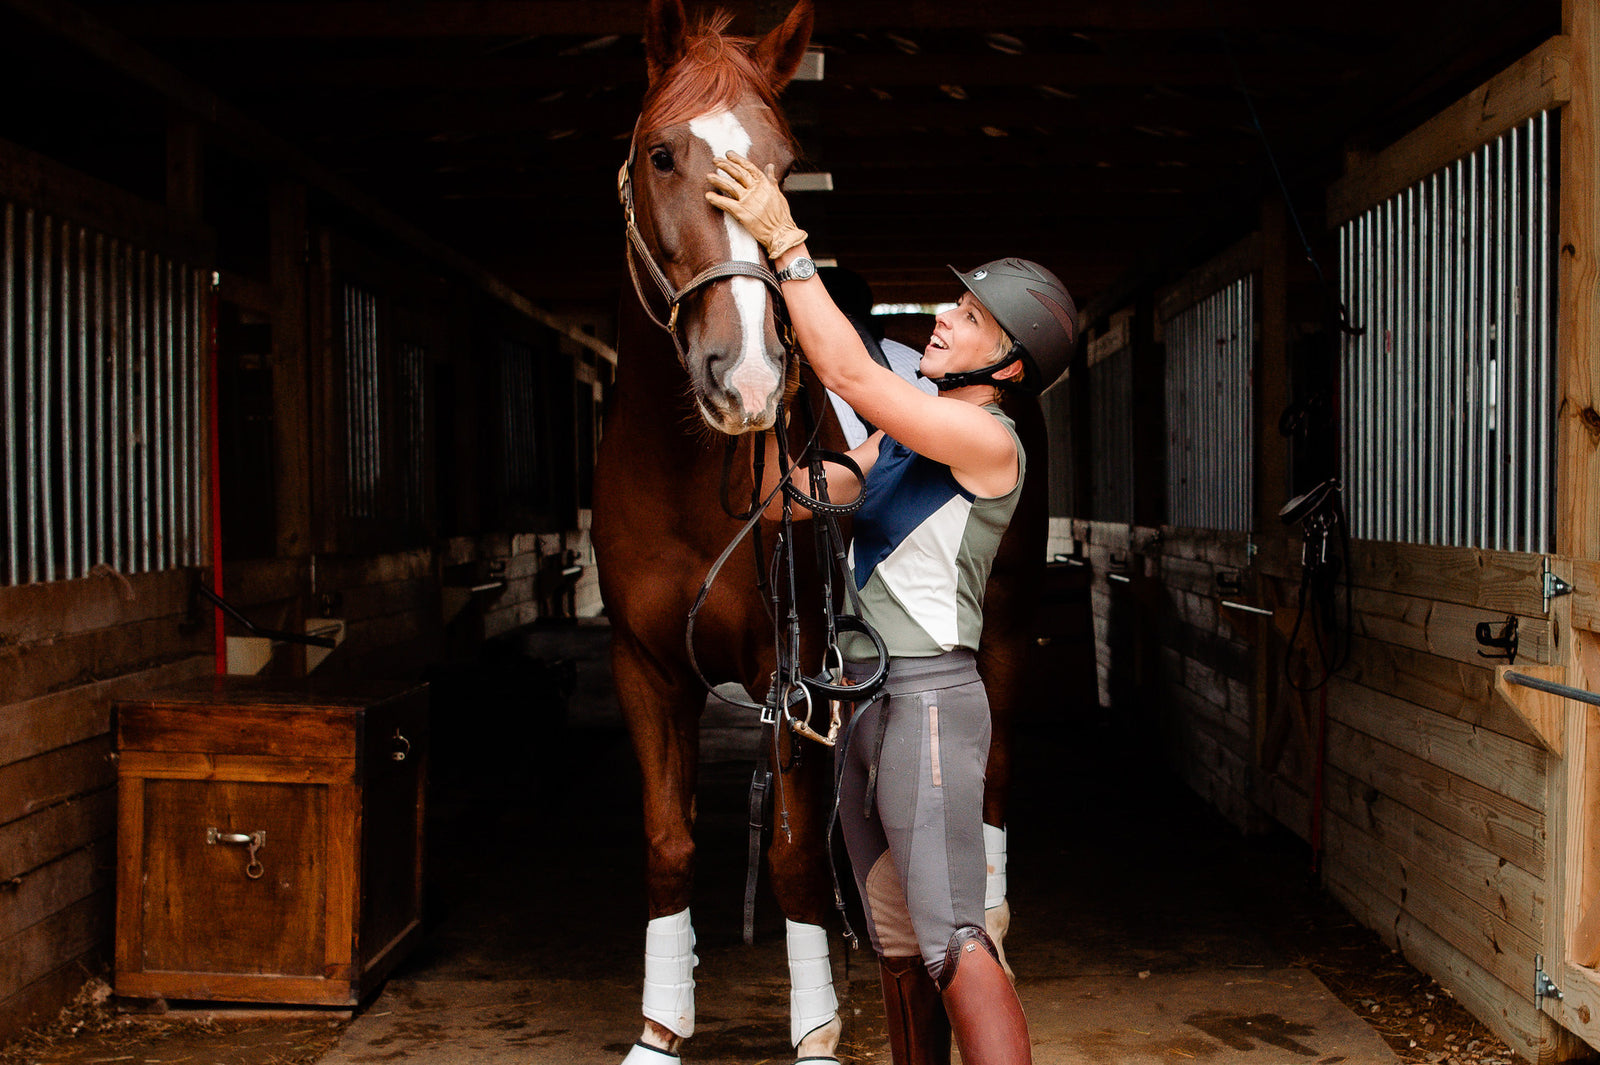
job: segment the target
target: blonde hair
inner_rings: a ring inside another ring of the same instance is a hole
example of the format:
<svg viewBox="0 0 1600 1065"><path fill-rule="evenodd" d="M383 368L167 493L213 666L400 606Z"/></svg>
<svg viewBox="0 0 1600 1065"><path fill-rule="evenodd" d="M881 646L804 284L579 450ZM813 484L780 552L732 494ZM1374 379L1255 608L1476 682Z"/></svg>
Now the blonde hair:
<svg viewBox="0 0 1600 1065"><path fill-rule="evenodd" d="M1000 337L990 357L989 364L993 365L1001 362L1010 356L1017 342L1002 328L1000 332ZM1026 373L1027 368L1025 363L1019 363L1019 372L1007 380L1009 384L1022 381Z"/></svg>

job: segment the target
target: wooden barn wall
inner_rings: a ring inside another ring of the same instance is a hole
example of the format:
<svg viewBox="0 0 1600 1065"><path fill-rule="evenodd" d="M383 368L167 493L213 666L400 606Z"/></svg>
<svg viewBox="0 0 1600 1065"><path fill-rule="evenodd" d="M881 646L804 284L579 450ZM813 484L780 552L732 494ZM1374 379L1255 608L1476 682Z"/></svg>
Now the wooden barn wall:
<svg viewBox="0 0 1600 1065"><path fill-rule="evenodd" d="M1556 636L1541 604L1541 556L1356 542L1352 658L1329 686L1321 832L1323 882L1342 903L1532 1060L1547 1060L1556 1039L1529 994L1535 955L1544 952L1547 897L1546 753L1532 727L1494 696L1494 664L1480 657L1475 625L1519 617L1520 664L1550 663ZM1276 823L1311 841L1319 695L1297 693L1284 680L1283 666L1298 581L1298 557L1287 543L1250 565L1247 535L1074 521L1071 534L1093 566L1093 604L1101 698L1117 726L1159 748L1182 780L1242 831L1259 832ZM1238 601L1275 611L1270 619L1223 606Z"/></svg>
<svg viewBox="0 0 1600 1065"><path fill-rule="evenodd" d="M1591 560L1594 434L1581 438L1575 413L1586 404L1593 356L1585 349L1563 352L1566 449L1558 515L1563 532L1555 556L1359 540L1350 546L1350 658L1323 690L1299 692L1286 680L1286 660L1304 677L1309 653L1304 635L1291 647L1301 571L1300 540L1277 520L1277 509L1306 483L1275 433L1257 441L1255 533L1227 533L1154 524L1094 521L1086 511L1053 520L1051 551L1079 556L1091 565L1099 699L1111 722L1158 750L1196 793L1246 833L1284 827L1320 849L1321 881L1343 905L1532 1062L1568 1060L1600 1045L1600 908L1594 901L1600 862L1593 791L1598 781L1595 713L1574 703L1536 702L1496 677L1506 664L1481 656L1475 630L1483 622L1497 632L1515 617L1520 638L1517 670L1594 690L1600 683L1600 641L1594 637L1600 568ZM1562 103L1567 42L1558 38L1401 146L1414 155L1425 141L1436 155L1352 172L1363 182L1373 171L1398 188L1494 135L1478 96L1517 100L1492 121L1518 123L1525 112ZM1253 266L1263 277L1257 381L1262 424L1273 424L1288 399L1289 328L1295 296L1283 226L1264 210ZM1561 317L1592 329L1593 298L1565 289ZM1536 957L1566 990L1565 1002L1533 995ZM1576 592L1545 602L1546 560ZM1574 177L1593 165L1563 158L1563 210L1569 209ZM1596 238L1596 226L1563 216L1563 230ZM1370 204L1396 190L1341 190ZM1563 153L1574 152L1570 118L1563 118ZM1592 180L1585 178L1584 214L1594 210ZM1600 33L1590 28L1585 47L1600 52Z"/></svg>
<svg viewBox="0 0 1600 1065"><path fill-rule="evenodd" d="M210 632L188 615L189 579L182 570L126 576L113 575L0 589L0 906L0 1034L60 1006L108 956L112 926L115 847L115 769L109 732L112 701L212 671Z"/></svg>
<svg viewBox="0 0 1600 1065"><path fill-rule="evenodd" d="M212 669L210 629L190 609L190 570L120 573L106 565L78 567L89 575L43 583L0 586L0 1037L67 1000L108 954L113 912L115 769L109 734L112 701L149 688L183 681ZM0 197L26 209L157 254L182 254L185 262L204 267L210 238L191 222L13 144L0 141Z"/></svg>
<svg viewBox="0 0 1600 1065"><path fill-rule="evenodd" d="M1358 917L1453 992L1459 1000L1533 1061L1547 1059L1554 1048L1549 1021L1537 1011L1529 990L1535 955L1543 952L1548 871L1546 848L1547 759L1535 733L1493 696L1494 670L1474 638L1476 624L1517 616L1523 640L1518 662L1549 663L1555 653L1555 633L1545 614L1541 592L1542 560L1539 556L1358 541L1352 546L1355 616L1350 663L1328 686L1323 829L1323 883ZM1297 567L1263 578L1281 603L1293 592ZM1269 645L1281 652L1284 642L1275 630Z"/></svg>
<svg viewBox="0 0 1600 1065"><path fill-rule="evenodd" d="M274 184L263 208L245 222L271 234L272 253L256 262L221 261L219 299L236 318L270 327L272 344L248 355L274 369L269 390L271 469L263 479L228 485L223 507L267 497L261 554L226 560L223 593L259 626L296 631L325 613L346 620L347 636L318 674L417 677L432 663L472 657L485 643L555 614L595 615L601 610L583 500L569 494L559 517L524 532L484 503L485 490L463 487L448 510L413 545L329 550L315 469L330 447L316 420L334 404L313 372L330 350L312 323L321 280L297 250L311 246L315 221L304 186ZM50 1017L111 959L116 818L111 719L113 701L214 671L213 612L195 605L194 584L212 576L208 567L122 573L105 564L78 579L0 586L0 1041ZM215 234L190 207L141 200L113 183L87 176L0 139L0 195L130 242L182 246L189 261L205 268ZM563 393L576 405L599 393L608 372L596 351L552 326L500 306L499 321L540 339L551 358L573 362ZM470 390L457 388L460 415L437 424L454 426L461 439L431 457L454 467L430 472L428 486L473 482L482 450ZM434 358L470 377L482 337L449 330ZM575 485L586 483L576 457L593 449L557 439L543 461L570 461ZM297 676L305 667L300 648L277 649L268 672ZM458 306L486 299L469 281L456 280ZM236 190L218 180L207 197L224 204ZM197 139L174 137L177 148L198 151ZM572 416L575 426L594 425L593 411Z"/></svg>

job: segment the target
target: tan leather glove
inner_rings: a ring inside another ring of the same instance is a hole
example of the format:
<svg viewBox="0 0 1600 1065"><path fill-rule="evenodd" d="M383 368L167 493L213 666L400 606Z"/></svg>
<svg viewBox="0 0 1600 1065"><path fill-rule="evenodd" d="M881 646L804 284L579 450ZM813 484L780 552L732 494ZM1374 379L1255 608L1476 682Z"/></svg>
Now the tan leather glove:
<svg viewBox="0 0 1600 1065"><path fill-rule="evenodd" d="M795 225L787 202L776 180L771 164L763 171L737 152L729 151L726 158L713 160L718 169L708 176L711 183L723 192L706 192L706 199L732 216L750 231L774 259L807 239L808 233Z"/></svg>

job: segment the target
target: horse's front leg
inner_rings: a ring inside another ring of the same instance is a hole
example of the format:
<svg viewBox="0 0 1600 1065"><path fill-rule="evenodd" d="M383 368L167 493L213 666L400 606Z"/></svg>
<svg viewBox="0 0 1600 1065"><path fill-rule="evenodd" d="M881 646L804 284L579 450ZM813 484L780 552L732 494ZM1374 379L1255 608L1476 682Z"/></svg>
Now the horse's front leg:
<svg viewBox="0 0 1600 1065"><path fill-rule="evenodd" d="M646 846L648 922L642 1007L645 1029L623 1065L659 1065L674 1059L694 1030L694 935L689 912L694 860L693 824L698 742L698 716L704 705L704 692L683 678L667 679L631 641L619 637L614 640L613 667L618 697L627 719L641 772Z"/></svg>
<svg viewBox="0 0 1600 1065"><path fill-rule="evenodd" d="M832 797L832 749L785 733L780 739L781 787L774 798L771 842L768 853L772 887L786 919L786 942L791 983L790 1006L790 1038L799 1062L836 1062L836 1049L842 1033L824 920L834 904L826 844L827 817Z"/></svg>

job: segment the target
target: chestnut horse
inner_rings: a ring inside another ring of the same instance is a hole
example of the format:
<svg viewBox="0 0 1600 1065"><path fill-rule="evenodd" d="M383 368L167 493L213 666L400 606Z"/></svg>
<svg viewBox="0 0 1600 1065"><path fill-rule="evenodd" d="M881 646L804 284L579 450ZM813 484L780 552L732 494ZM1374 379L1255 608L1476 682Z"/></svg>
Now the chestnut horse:
<svg viewBox="0 0 1600 1065"><path fill-rule="evenodd" d="M645 1032L626 1062L665 1062L694 1031L693 932L690 916L699 718L708 697L685 648L685 623L709 568L741 528L723 506L725 442L739 437L728 497L750 498L752 454L803 371L786 352L774 314L777 285L754 237L704 200L713 158L733 149L784 174L797 152L776 100L803 58L812 26L811 0L800 0L783 23L758 42L724 35L725 16L691 30L681 0L651 0L646 45L649 86L619 187L628 211L630 268L638 298L624 296L618 338L619 362L597 466L593 534L603 596L612 625L614 678L642 774L649 916L643 1001ZM823 926L834 903L825 839L832 784L830 753L780 729L781 756L773 762L788 831L773 831L767 859L773 893L785 917L792 989L790 1038L799 1058L831 1060L841 1032ZM1043 477L1035 476L992 572L980 662L996 716L984 806L986 823L1003 826L1009 712L1021 693L1031 611L1026 598L1037 591L1044 553ZM738 681L759 700L775 669L771 624L746 553L728 567L698 610L695 657L710 683ZM1042 421L1030 400L1014 412L1029 450L1042 458ZM821 592L802 656L820 663ZM841 435L830 416L822 445L838 449ZM803 742L804 758L789 756Z"/></svg>

